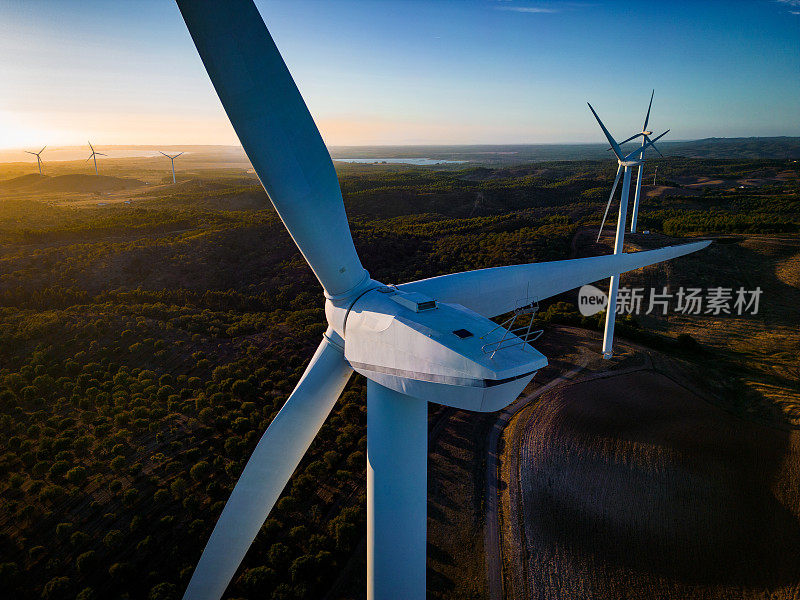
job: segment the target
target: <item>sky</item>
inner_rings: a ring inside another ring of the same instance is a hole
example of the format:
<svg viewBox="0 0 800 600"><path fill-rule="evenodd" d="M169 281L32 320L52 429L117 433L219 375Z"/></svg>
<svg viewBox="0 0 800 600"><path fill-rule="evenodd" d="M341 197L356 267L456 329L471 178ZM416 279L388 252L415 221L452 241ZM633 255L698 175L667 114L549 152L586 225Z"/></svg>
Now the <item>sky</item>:
<svg viewBox="0 0 800 600"><path fill-rule="evenodd" d="M785 135L800 136L800 0L625 2L577 2L518 0L257 0L258 6L328 145L570 143L603 141L585 102L589 100L618 139L639 131L652 88L656 90L650 127L657 133L671 127L669 139ZM169 0L0 0L0 148L94 144L238 144L237 140L208 79L175 4Z"/></svg>

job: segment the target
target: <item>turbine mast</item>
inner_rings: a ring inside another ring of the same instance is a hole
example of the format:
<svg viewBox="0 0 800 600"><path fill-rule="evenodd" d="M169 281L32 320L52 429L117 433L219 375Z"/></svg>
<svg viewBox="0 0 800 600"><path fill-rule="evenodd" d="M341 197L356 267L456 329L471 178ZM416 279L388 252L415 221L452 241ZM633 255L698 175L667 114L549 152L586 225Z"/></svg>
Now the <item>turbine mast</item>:
<svg viewBox="0 0 800 600"><path fill-rule="evenodd" d="M619 280L620 274L611 275L602 349L603 359L610 359L613 355L613 341ZM624 165L623 185L616 231L614 250L615 255L623 253L625 229L632 171L632 167Z"/></svg>
<svg viewBox="0 0 800 600"><path fill-rule="evenodd" d="M427 457L428 435L427 402L387 388L369 379L367 383L367 600L380 600L398 598L420 600L426 598Z"/></svg>

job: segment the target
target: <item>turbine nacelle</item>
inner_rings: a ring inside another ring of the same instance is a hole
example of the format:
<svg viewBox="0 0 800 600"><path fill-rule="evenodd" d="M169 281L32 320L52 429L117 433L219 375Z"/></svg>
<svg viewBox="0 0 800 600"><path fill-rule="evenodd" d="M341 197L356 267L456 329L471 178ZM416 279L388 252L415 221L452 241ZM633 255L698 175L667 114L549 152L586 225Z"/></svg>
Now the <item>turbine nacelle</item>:
<svg viewBox="0 0 800 600"><path fill-rule="evenodd" d="M522 339L490 320L458 304L442 303L422 294L402 291L372 281L372 287L353 302L343 303L326 302L326 311L333 330L343 342L345 359L355 371L385 387L421 400L462 409L484 412L500 410L515 400L539 369L547 365L547 359Z"/></svg>

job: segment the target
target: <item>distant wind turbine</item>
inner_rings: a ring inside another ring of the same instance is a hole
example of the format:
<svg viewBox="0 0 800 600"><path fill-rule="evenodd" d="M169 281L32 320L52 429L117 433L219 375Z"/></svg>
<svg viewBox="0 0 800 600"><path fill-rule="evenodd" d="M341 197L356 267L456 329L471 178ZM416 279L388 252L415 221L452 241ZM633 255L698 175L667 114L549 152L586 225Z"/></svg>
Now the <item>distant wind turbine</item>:
<svg viewBox="0 0 800 600"><path fill-rule="evenodd" d="M614 248L615 255L621 254L623 250L625 229L632 171L633 167L642 165L645 150L666 134L668 130L653 139L648 138L651 132L644 134L638 134L626 141L642 135L646 136L641 147L623 156L621 148L602 122L590 103L589 107L607 139L618 161L618 167L615 179L597 239L599 241L602 230L621 175L624 174ZM613 338L618 290L619 274L611 275L602 350L604 358L609 359L613 356Z"/></svg>
<svg viewBox="0 0 800 600"><path fill-rule="evenodd" d="M42 172L42 168L43 162L40 155L42 154L46 147L45 145L39 152L24 151L27 153L36 156L39 173L40 175L44 174Z"/></svg>
<svg viewBox="0 0 800 600"><path fill-rule="evenodd" d="M174 185L176 182L175 171L174 162L175 158L176 158L183 154L183 152L181 152L173 156L167 154L163 152L159 151L160 153L171 160L172 171L173 183Z"/></svg>
<svg viewBox="0 0 800 600"><path fill-rule="evenodd" d="M647 129L654 96L654 89L651 93L651 97L642 131L619 143L621 145L642 136L642 148L640 149L638 173L631 219L631 233L635 233L637 228L637 221L644 167L644 150L648 142L652 142L649 136L653 133ZM650 144L655 151L663 157L663 155L654 144ZM655 184L655 175L654 177L654 186Z"/></svg>
<svg viewBox="0 0 800 600"><path fill-rule="evenodd" d="M86 160L88 163L88 160L93 159L94 161L95 172L98 176L98 170L96 156L107 156L107 155L95 151L91 143L92 142L87 142L89 145L91 150L91 154Z"/></svg>

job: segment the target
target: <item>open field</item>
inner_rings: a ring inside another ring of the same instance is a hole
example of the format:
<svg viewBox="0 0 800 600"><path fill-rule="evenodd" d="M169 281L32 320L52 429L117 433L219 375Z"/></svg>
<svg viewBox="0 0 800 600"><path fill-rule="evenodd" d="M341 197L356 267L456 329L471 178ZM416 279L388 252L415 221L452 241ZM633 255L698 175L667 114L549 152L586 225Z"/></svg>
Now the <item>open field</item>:
<svg viewBox="0 0 800 600"><path fill-rule="evenodd" d="M798 485L800 481L800 439L797 432L767 427L734 417L657 371L647 369L565 385L546 395L528 416L519 459L522 494L528 594L537 598L794 598L800 591L800 538Z"/></svg>
<svg viewBox="0 0 800 600"><path fill-rule="evenodd" d="M198 154L182 163L174 186L165 160L142 157L103 160L99 179L81 162L46 165L46 178L30 177L31 164L0 165L0 502L0 595L16 598L73 598L88 589L84 596L147 598L155 587L168 599L182 588L249 453L297 381L325 325L315 281L246 164L234 156L217 163ZM375 279L405 281L461 270L605 252L608 245L580 241L598 226L613 173L610 163L586 161L488 167L337 166L356 245ZM796 177L735 192L712 190L698 196L653 198L642 209L641 222L656 233L631 239L640 248L702 234L723 238L707 255L684 258L676 266L644 270L629 279L680 284L687 272L715 285L762 284L764 313L759 319L695 316L622 320L621 336L651 334L678 354L687 370L704 369L719 388L714 400L724 411L788 427L796 420L796 325L798 186ZM261 532L228 593L230 598L361 598L363 591L365 405L363 380L355 376ZM468 413L451 412L445 421L432 409L431 424L442 428L431 447L429 593L436 598L485 597L482 518L484 445L491 423ZM797 168L783 160L694 161L670 158L660 163L659 177L763 178ZM538 347L555 359L578 337L549 335L560 322L594 329L597 321L581 321L567 295L541 307L541 323L547 330ZM682 330L700 343L701 351L681 349L674 344ZM555 362L547 378L563 367Z"/></svg>

